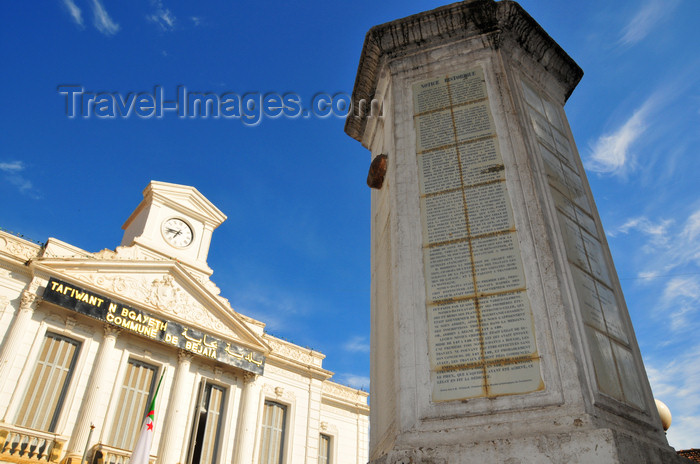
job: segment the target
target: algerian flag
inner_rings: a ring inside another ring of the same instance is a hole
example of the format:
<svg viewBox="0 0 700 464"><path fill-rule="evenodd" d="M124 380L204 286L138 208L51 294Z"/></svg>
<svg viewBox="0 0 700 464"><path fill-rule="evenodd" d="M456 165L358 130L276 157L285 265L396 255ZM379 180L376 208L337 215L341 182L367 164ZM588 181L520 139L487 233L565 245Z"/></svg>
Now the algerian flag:
<svg viewBox="0 0 700 464"><path fill-rule="evenodd" d="M138 438L130 459L130 464L148 464L149 462L150 453L154 432L154 411L156 398L163 378L164 371L160 379L155 393L150 406L148 414L145 419L141 432Z"/></svg>

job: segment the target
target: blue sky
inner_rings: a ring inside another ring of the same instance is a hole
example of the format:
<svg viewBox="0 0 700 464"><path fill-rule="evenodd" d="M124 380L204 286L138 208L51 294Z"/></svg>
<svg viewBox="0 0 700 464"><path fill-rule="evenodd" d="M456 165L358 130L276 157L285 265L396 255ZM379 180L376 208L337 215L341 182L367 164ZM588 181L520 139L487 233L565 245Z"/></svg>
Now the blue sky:
<svg viewBox="0 0 700 464"><path fill-rule="evenodd" d="M325 367L335 372L338 382L369 388L369 190L365 185L370 153L344 134L342 117L265 117L256 125L239 118L179 118L173 111L161 117L67 118L65 97L56 90L61 85L79 86L91 93L151 93L159 85L166 99L175 100L179 85L192 92L298 94L306 107L316 93L351 93L364 34L375 25L442 5L434 1L276 2L55 0L39 6L25 2L6 2L0 22L1 98L0 119L0 226L41 242L52 236L93 252L120 245L122 224L141 199L141 192L151 179L195 186L229 217L215 232L209 259L217 283L236 310L267 322L270 333L326 353ZM700 82L700 3L695 0L552 2L524 0L520 3L583 68L585 75L565 107L604 224L654 392L670 407L675 421L667 436L675 448L700 447L700 343L696 334L700 326Z"/></svg>

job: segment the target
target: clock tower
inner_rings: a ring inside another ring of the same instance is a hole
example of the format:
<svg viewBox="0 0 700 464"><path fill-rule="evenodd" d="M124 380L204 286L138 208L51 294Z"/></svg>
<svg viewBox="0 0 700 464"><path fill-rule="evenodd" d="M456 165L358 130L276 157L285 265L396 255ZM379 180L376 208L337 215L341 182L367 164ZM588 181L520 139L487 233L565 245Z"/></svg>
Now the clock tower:
<svg viewBox="0 0 700 464"><path fill-rule="evenodd" d="M136 246L147 255L153 258L164 257L176 259L185 265L208 276L213 272L206 263L213 230L226 220L226 216L194 187L155 181L151 181L143 192L144 199L121 227L125 230L121 246Z"/></svg>

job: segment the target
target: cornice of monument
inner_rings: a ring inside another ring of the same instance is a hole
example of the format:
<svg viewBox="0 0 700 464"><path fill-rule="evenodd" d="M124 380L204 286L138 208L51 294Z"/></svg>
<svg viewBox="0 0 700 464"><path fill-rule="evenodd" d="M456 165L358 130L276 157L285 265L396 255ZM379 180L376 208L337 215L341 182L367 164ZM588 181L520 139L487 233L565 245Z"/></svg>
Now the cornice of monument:
<svg viewBox="0 0 700 464"><path fill-rule="evenodd" d="M559 80L565 90L567 100L583 75L583 71L574 61L519 4L510 0L466 0L373 27L366 33L352 95L353 107L359 108L359 101L371 102L374 97L380 70L384 61L399 58L430 45L489 34L495 35L494 48L500 48L500 34L506 33L521 47ZM345 133L361 142L368 116L352 114L346 120Z"/></svg>

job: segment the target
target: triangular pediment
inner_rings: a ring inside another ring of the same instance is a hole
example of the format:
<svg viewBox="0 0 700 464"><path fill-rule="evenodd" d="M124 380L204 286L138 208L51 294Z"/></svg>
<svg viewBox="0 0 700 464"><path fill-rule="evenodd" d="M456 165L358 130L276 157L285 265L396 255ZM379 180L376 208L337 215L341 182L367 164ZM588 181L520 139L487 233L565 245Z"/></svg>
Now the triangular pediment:
<svg viewBox="0 0 700 464"><path fill-rule="evenodd" d="M215 284L201 276L194 276L175 260L119 259L115 253L107 251L93 254L91 258L40 258L32 262L37 269L59 279L72 282L94 292L99 293L130 306L149 312L164 319L179 322L262 353L270 352L267 343L245 322L243 317L234 311L226 300L218 295L219 291Z"/></svg>
<svg viewBox="0 0 700 464"><path fill-rule="evenodd" d="M226 216L203 195L194 187L157 181L151 181L148 186L144 189L143 194L144 198L139 206L121 228L125 229L141 210L148 205L155 203L163 204L190 217L196 218L202 222L210 224L215 228L226 220Z"/></svg>

